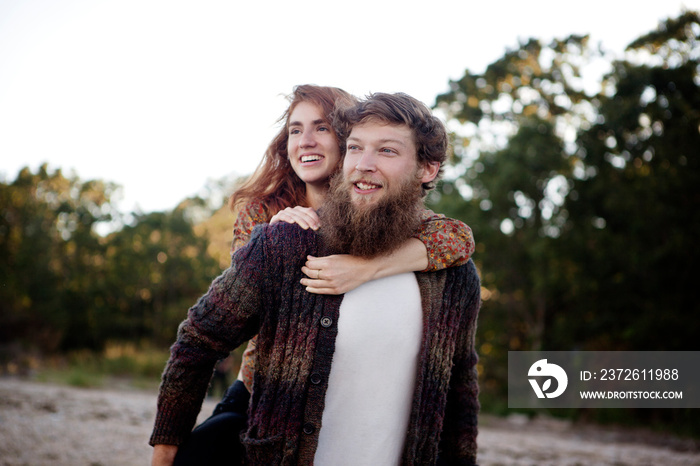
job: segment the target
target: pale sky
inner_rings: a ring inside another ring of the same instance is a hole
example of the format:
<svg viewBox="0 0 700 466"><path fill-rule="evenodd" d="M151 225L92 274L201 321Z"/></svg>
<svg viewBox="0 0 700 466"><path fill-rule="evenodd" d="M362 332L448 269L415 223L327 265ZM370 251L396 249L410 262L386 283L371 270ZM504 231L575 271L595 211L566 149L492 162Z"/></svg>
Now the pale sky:
<svg viewBox="0 0 700 466"><path fill-rule="evenodd" d="M0 0L0 178L13 181L21 167L28 165L34 170L44 162L69 174L74 171L82 180L98 178L123 186L121 211L170 209L185 198L198 192L208 180L252 173L277 128L276 121L287 106L284 96L300 83L338 86L361 97L370 92L406 92L430 105L448 88L448 79L459 79L466 69L476 73L530 36L544 40L589 33L593 42L621 56L625 44L656 28L660 19L678 16L683 8L700 10L700 0L592 0L577 2L558 0L502 1L433 0L428 2L360 0L350 2L269 0L264 2L148 0Z"/></svg>

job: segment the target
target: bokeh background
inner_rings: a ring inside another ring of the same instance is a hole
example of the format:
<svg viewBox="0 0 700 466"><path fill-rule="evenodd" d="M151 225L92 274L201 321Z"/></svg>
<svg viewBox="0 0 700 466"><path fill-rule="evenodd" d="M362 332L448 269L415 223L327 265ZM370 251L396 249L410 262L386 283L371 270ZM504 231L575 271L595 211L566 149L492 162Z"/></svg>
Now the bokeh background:
<svg viewBox="0 0 700 466"><path fill-rule="evenodd" d="M700 229L700 21L697 3L586 2L575 6L560 2L496 2L489 8L464 2L431 1L431 9L398 3L354 2L327 12L327 2L243 4L223 2L63 2L10 0L0 3L0 366L3 373L94 387L115 376L156 385L179 321L216 275L228 265L233 218L224 203L236 183L256 167L293 85L308 82L342 87L358 95L373 91L406 91L429 104L451 129L452 153L446 177L429 200L430 208L467 222L473 230L478 247L473 257L481 273L483 304L477 337L483 411L507 416L507 351L512 350L697 350L700 325L696 295ZM551 415L603 423L636 424L697 437L700 431L695 411L667 409L613 410L554 410ZM600 37L614 29L628 36L611 36L612 46Z"/></svg>

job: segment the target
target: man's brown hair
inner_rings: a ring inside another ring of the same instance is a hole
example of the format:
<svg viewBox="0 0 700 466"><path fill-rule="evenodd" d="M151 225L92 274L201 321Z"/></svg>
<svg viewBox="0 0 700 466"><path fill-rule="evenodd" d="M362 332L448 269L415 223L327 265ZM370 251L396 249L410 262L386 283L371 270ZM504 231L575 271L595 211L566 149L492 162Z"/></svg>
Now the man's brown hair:
<svg viewBox="0 0 700 466"><path fill-rule="evenodd" d="M404 93L372 93L364 100L353 106L337 110L334 120L335 132L342 141L346 140L354 126L372 121L379 121L387 124L402 125L408 126L412 131L417 152L418 163L424 165L435 162L440 163L440 169L435 179L422 185L424 195L435 187L436 183L442 175L444 170L444 163L447 159L448 137L444 124L436 117L432 113L426 105L414 98ZM341 149L343 156L346 149L343 144Z"/></svg>

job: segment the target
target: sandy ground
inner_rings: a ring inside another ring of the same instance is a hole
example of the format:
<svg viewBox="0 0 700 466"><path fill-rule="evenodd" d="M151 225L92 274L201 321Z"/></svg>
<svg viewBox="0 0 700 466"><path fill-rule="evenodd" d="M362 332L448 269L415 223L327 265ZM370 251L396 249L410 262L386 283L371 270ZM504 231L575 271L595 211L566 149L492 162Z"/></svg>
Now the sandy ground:
<svg viewBox="0 0 700 466"><path fill-rule="evenodd" d="M40 384L9 378L0 378L0 465L102 465L149 465L151 449L147 444L155 413L155 393L127 390L93 390ZM503 419L484 416L480 423L478 463L482 466L511 465L579 465L584 466L660 465L665 466L700 465L700 442L685 440L638 431L624 431L577 425L552 419L528 420L522 417ZM207 417L216 402L206 401L200 419Z"/></svg>

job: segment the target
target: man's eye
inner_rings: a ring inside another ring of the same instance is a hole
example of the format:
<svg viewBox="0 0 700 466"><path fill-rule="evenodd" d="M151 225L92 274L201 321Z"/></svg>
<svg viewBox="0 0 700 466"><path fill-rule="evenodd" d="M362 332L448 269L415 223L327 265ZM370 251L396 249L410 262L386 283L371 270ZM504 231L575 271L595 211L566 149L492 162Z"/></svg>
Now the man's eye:
<svg viewBox="0 0 700 466"><path fill-rule="evenodd" d="M327 127L323 126L318 128L319 131L328 131L331 130Z"/></svg>
<svg viewBox="0 0 700 466"><path fill-rule="evenodd" d="M358 150L358 146L356 145L348 145L347 148L347 150Z"/></svg>

